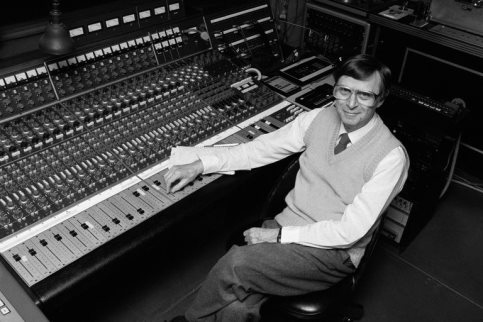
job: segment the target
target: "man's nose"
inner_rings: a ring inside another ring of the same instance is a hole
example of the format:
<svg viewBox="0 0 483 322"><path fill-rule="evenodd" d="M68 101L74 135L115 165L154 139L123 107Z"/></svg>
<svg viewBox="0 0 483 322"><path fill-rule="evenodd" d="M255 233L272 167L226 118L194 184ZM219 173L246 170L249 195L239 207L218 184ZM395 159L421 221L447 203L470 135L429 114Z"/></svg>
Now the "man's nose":
<svg viewBox="0 0 483 322"><path fill-rule="evenodd" d="M351 95L348 100L348 104L347 104L349 108L354 109L358 104L356 96L356 93L351 93Z"/></svg>

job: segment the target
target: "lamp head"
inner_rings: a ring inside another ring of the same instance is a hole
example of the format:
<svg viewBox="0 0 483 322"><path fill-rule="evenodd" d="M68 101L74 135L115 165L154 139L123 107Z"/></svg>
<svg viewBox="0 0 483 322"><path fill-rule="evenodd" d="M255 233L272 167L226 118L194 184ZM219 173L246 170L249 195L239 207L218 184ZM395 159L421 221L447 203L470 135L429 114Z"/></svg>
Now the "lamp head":
<svg viewBox="0 0 483 322"><path fill-rule="evenodd" d="M44 33L41 37L39 43L39 48L46 53L54 55L61 55L66 54L70 52L74 49L74 44L73 40L63 25L59 23L50 23L46 28Z"/></svg>
<svg viewBox="0 0 483 322"><path fill-rule="evenodd" d="M61 13L58 8L60 0L52 0L52 9L50 12L50 17L51 19L39 41L39 47L43 52L54 55L61 55L66 54L70 52L74 49L74 41L70 36L64 25L60 21L60 17Z"/></svg>

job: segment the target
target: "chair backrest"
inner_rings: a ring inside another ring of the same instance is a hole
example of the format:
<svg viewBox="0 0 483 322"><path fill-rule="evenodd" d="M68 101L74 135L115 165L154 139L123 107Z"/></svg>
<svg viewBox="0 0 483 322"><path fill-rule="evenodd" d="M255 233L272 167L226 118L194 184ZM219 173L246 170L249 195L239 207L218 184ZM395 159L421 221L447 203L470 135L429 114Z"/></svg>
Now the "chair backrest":
<svg viewBox="0 0 483 322"><path fill-rule="evenodd" d="M374 231L372 232L372 236L370 241L367 245L363 256L357 268L352 277L352 287L355 288L363 274L365 270L369 260L373 253L376 245L379 238L381 229L383 225L384 213L377 224L378 225Z"/></svg>
<svg viewBox="0 0 483 322"><path fill-rule="evenodd" d="M268 194L267 199L262 207L260 214L260 218L272 218L283 210L286 206L285 202L285 198L288 193L293 189L295 181L296 175L299 169L299 163L298 159L299 155L294 155L290 161L287 167L283 170L281 175L275 183L271 189Z"/></svg>

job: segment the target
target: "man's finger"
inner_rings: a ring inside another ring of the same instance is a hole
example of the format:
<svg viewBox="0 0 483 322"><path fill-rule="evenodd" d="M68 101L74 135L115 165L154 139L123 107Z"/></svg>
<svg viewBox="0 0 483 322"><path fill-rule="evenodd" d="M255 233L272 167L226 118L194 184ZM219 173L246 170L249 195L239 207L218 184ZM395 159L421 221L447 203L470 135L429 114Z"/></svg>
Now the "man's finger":
<svg viewBox="0 0 483 322"><path fill-rule="evenodd" d="M172 188L172 186L174 182L175 181L170 179L172 178L165 178L167 192L170 193Z"/></svg>
<svg viewBox="0 0 483 322"><path fill-rule="evenodd" d="M250 228L246 230L245 230L243 234L246 236L247 235L251 232L253 232L257 230L258 229L260 228L255 227L251 227L253 228Z"/></svg>
<svg viewBox="0 0 483 322"><path fill-rule="evenodd" d="M167 188L167 193L171 192L173 184L175 184L180 178L179 174L176 172L171 172L171 169L170 172L169 172L164 176Z"/></svg>
<svg viewBox="0 0 483 322"><path fill-rule="evenodd" d="M181 179L180 181L171 188L171 190L173 193L180 190L189 183L189 180L185 179Z"/></svg>

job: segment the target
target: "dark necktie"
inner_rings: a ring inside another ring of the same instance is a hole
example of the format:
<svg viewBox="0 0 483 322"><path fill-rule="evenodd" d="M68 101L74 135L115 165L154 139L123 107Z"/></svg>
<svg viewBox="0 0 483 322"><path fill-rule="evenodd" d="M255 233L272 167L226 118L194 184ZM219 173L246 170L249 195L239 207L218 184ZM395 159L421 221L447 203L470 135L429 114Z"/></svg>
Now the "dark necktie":
<svg viewBox="0 0 483 322"><path fill-rule="evenodd" d="M349 137L347 133L342 133L340 136L340 138L339 143L335 146L334 150L334 154L337 154L341 152L346 149L347 145L351 142Z"/></svg>

